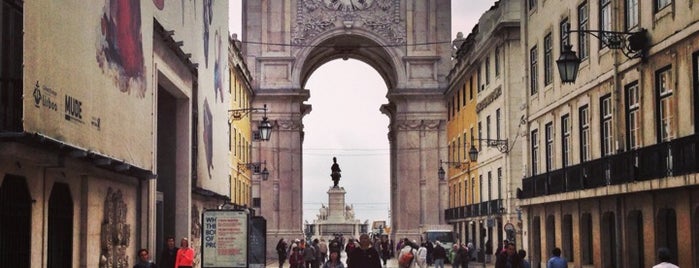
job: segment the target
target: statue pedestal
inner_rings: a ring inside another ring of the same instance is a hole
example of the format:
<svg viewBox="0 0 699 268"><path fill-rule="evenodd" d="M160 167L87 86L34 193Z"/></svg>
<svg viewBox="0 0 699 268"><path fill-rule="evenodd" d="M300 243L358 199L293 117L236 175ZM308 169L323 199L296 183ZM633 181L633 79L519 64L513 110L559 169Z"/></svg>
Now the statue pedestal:
<svg viewBox="0 0 699 268"><path fill-rule="evenodd" d="M330 223L346 223L345 206L345 198L346 192L343 187L331 187L327 192L329 200L329 204L327 222Z"/></svg>

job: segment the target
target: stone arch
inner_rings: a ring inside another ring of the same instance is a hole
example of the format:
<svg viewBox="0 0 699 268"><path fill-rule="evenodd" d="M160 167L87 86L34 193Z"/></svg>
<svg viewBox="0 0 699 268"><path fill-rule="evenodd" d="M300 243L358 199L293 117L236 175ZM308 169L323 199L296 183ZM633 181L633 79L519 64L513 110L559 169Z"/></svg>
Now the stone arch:
<svg viewBox="0 0 699 268"><path fill-rule="evenodd" d="M336 59L341 59L352 58L363 62L375 69L384 80L389 91L405 83L405 72L400 60L402 53L387 43L381 37L364 30L356 30L349 34L345 31L339 29L318 38L302 49L297 54L296 58L300 59L295 62L292 73L293 83L303 88L313 72L326 63Z"/></svg>
<svg viewBox="0 0 699 268"><path fill-rule="evenodd" d="M268 106L267 119L273 122L273 138L263 144L253 144L253 160L266 162L270 175L267 181L253 181L253 196L259 196L260 204L253 208L268 221L267 245L275 245L280 238L303 238L303 215L302 145L304 136L303 117L312 111L311 105L304 103L310 96L310 91L304 88L311 74L322 65L332 60L347 57L359 60L374 68L386 82L388 103L379 108L389 119L388 139L390 148L390 206L391 236L396 241L402 238L419 239L422 232L430 228L443 228L446 223L444 212L448 203L447 184L438 178L439 159L446 159L447 151L441 144L445 144L447 112L443 93L448 86L448 77L451 67L451 0L421 1L390 0L366 1L360 6L340 4L327 5L322 1L289 0L285 1L243 1L243 22L242 51L251 74L251 85L254 92L253 107ZM254 113L252 117L253 122L261 122L263 114ZM267 252L274 255L274 247L267 247Z"/></svg>

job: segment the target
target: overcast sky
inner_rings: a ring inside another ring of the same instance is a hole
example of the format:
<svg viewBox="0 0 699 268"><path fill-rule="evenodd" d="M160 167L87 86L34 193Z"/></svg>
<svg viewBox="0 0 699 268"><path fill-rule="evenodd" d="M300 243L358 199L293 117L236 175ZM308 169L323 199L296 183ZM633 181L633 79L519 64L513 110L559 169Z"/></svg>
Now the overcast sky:
<svg viewBox="0 0 699 268"><path fill-rule="evenodd" d="M332 61L322 66L312 74L305 88L310 89L311 98L305 103L312 104L312 112L303 119L305 135L303 157L303 219L311 223L318 213L321 204L328 204L327 190L333 185L329 175L333 156L337 157L342 173L342 177L339 184L347 190L346 199L347 204L353 204L356 218L362 221L385 220L390 221L389 165L388 118L379 111L380 106L388 102L386 98L387 89L384 82L375 69L360 61L350 59ZM452 40L459 31L467 35L477 22L479 17L492 6L495 0L452 0ZM230 34L237 33L241 37L241 22L240 0L231 0Z"/></svg>

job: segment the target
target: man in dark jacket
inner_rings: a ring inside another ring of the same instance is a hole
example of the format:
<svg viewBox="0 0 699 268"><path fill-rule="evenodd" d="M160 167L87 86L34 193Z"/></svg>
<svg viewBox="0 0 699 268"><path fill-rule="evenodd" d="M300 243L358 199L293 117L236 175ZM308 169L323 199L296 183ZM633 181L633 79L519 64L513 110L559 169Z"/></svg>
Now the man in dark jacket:
<svg viewBox="0 0 699 268"><path fill-rule="evenodd" d="M435 246L433 250L432 255L434 262L435 268L444 268L444 263L446 258L447 258L445 249L439 241L435 241Z"/></svg>
<svg viewBox="0 0 699 268"><path fill-rule="evenodd" d="M166 240L167 247L166 248L162 250L159 261L156 263L158 263L160 267L175 267L175 263L177 255L178 249L175 245L175 238L173 237L168 237Z"/></svg>
<svg viewBox="0 0 699 268"><path fill-rule="evenodd" d="M380 258L379 253L376 249L371 246L371 242L368 234L362 234L359 239L360 246L347 253L349 254L347 261L348 268L381 268L381 262Z"/></svg>

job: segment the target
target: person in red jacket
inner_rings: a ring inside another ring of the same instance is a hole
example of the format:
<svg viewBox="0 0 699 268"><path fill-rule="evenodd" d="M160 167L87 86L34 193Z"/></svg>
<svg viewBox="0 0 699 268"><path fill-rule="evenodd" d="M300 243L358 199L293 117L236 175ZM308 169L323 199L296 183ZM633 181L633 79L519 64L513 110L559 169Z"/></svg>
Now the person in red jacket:
<svg viewBox="0 0 699 268"><path fill-rule="evenodd" d="M190 246L189 248L189 243L187 238L182 238L180 247L178 250L175 264L175 268L192 268L193 266L194 255L194 251Z"/></svg>

